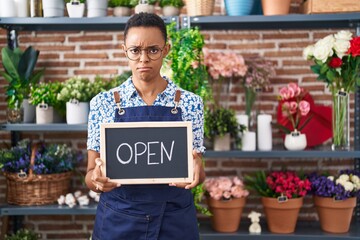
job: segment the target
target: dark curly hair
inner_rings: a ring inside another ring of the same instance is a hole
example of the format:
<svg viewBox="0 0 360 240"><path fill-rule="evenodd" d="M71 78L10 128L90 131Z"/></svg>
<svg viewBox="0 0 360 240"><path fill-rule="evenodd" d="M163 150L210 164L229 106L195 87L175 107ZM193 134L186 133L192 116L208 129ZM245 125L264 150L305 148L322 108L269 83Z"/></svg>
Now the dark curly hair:
<svg viewBox="0 0 360 240"><path fill-rule="evenodd" d="M129 29L133 27L154 27L158 28L161 32L166 43L167 39L167 33L165 24L162 18L155 14L140 12L142 13L135 14L127 21L124 32L124 41L126 41L126 39Z"/></svg>

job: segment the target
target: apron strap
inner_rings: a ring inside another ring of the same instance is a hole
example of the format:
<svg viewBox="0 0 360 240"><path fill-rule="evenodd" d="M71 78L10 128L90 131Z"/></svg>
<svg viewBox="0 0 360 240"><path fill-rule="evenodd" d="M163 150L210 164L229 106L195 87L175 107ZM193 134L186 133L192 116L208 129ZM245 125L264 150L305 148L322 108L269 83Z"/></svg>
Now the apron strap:
<svg viewBox="0 0 360 240"><path fill-rule="evenodd" d="M125 110L121 108L120 101L120 95L118 91L114 91L113 93L114 97L114 100L119 110L118 109L118 114L121 115L125 114Z"/></svg>
<svg viewBox="0 0 360 240"><path fill-rule="evenodd" d="M181 96L181 91L178 89L177 89L175 94L174 101L175 105L173 109L171 111L172 114L177 114L178 112L177 108L179 104Z"/></svg>

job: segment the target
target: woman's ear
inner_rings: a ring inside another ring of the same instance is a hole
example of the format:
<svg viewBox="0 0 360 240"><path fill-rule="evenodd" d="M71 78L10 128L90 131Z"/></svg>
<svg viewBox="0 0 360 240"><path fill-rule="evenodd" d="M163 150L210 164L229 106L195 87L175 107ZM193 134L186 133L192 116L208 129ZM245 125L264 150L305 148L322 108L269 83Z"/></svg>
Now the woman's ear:
<svg viewBox="0 0 360 240"><path fill-rule="evenodd" d="M171 48L171 45L170 44L166 44L163 50L163 57L165 58L168 54Z"/></svg>
<svg viewBox="0 0 360 240"><path fill-rule="evenodd" d="M124 51L126 51L126 48L125 44L122 44L121 46Z"/></svg>

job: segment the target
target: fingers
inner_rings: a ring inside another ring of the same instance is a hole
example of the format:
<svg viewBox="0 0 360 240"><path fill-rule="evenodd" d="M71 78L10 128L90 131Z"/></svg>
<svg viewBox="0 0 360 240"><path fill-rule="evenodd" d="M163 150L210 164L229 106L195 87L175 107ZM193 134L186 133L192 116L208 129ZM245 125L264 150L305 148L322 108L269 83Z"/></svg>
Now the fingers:
<svg viewBox="0 0 360 240"><path fill-rule="evenodd" d="M92 176L91 179L96 191L100 192L106 192L110 191L115 188L120 186L120 184L114 182L110 182L110 179L106 177L103 177L102 174L101 167L103 164L102 160L100 158L96 158L95 161L95 167L93 170Z"/></svg>

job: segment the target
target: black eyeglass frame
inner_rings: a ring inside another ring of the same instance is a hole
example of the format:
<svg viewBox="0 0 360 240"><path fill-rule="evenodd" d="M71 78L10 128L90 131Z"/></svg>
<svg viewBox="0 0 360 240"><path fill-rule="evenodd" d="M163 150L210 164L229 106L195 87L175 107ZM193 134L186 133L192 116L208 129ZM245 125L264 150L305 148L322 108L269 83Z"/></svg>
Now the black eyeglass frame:
<svg viewBox="0 0 360 240"><path fill-rule="evenodd" d="M125 54L128 59L132 61L138 61L141 57L143 51L147 52L146 53L146 55L150 60L155 61L161 58L164 48L165 49L166 45L166 42L163 47L163 48L157 48L160 50L160 54L158 58L154 59L150 57L148 51L152 48L156 48L154 47L142 48L136 47L132 47L125 50L124 49L125 53ZM128 55L127 51L135 48L138 48L141 52L138 57L137 59L131 59Z"/></svg>

